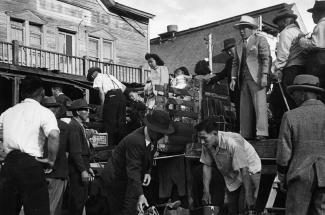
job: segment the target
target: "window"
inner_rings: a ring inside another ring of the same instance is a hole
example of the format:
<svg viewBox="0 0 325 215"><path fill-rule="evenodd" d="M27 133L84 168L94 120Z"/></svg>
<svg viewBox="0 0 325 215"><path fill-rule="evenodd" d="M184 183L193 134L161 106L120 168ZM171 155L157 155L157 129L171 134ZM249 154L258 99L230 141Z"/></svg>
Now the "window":
<svg viewBox="0 0 325 215"><path fill-rule="evenodd" d="M23 44L25 43L24 39L24 35L25 27L24 21L12 20L10 20L11 32L11 39L13 40L17 40L21 42Z"/></svg>
<svg viewBox="0 0 325 215"><path fill-rule="evenodd" d="M113 59L113 43L112 41L100 38L92 37L90 35L88 42L88 56L92 59L98 60L106 62L111 62Z"/></svg>
<svg viewBox="0 0 325 215"><path fill-rule="evenodd" d="M107 40L103 40L103 61L108 62L113 60L113 46L112 42Z"/></svg>
<svg viewBox="0 0 325 215"><path fill-rule="evenodd" d="M91 37L89 39L89 45L88 43L89 51L89 57L98 60L100 55L99 52L99 39Z"/></svg>
<svg viewBox="0 0 325 215"><path fill-rule="evenodd" d="M60 30L59 33L59 44L58 51L63 54L71 56L75 54L75 34L66 32Z"/></svg>
<svg viewBox="0 0 325 215"><path fill-rule="evenodd" d="M29 28L30 32L29 37L29 42L31 47L40 48L41 48L42 44L42 31L41 26L30 24Z"/></svg>

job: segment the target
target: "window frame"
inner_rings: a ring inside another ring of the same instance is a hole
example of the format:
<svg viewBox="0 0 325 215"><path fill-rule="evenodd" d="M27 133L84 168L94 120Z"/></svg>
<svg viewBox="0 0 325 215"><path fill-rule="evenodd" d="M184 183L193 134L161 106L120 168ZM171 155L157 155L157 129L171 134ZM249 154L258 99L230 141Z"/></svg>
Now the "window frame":
<svg viewBox="0 0 325 215"><path fill-rule="evenodd" d="M98 51L98 56L97 60L103 62L110 63L114 63L115 61L115 47L114 40L113 40L106 38L100 37L90 34L88 34L87 41L87 57L91 58L89 59L94 59L94 57L90 56L90 52L89 47L90 39L93 39L98 41L99 48ZM107 60L104 59L104 53L103 55L104 47L104 42L110 43L111 45L111 51L110 56L111 54L111 59Z"/></svg>

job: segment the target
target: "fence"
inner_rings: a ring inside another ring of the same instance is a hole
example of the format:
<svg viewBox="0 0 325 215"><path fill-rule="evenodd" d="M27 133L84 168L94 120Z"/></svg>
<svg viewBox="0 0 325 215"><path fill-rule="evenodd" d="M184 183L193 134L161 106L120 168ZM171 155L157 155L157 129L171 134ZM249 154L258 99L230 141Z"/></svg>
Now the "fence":
<svg viewBox="0 0 325 215"><path fill-rule="evenodd" d="M144 69L140 67L133 67L98 61L90 59L86 57L71 56L55 52L40 49L26 46L18 44L20 43L14 40L13 43L4 42L0 41L0 62L13 64L21 66L40 68L46 70L55 70L59 71L63 73L82 76L86 76L87 70L91 67L95 66L100 68L105 73L109 73L113 75L122 82L129 83L144 83L147 79L150 71Z"/></svg>

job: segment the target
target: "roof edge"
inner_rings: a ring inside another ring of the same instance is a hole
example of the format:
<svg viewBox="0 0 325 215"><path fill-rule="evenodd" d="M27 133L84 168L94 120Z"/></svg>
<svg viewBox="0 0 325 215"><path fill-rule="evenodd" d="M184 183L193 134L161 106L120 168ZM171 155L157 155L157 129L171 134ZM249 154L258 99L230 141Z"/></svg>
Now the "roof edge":
<svg viewBox="0 0 325 215"><path fill-rule="evenodd" d="M276 9L289 6L293 6L294 4L281 3L281 4L274 5L266 8L264 8L246 13L231 17L214 22L202 25L197 27L191 28L181 31L177 32L177 36L180 36L185 34L194 32L214 27L220 25L226 24L234 21L239 20L240 17L244 15L253 15L260 14L266 11L272 10L276 10ZM156 37L151 39L152 42L158 41L160 37ZM268 23L271 25L273 24Z"/></svg>

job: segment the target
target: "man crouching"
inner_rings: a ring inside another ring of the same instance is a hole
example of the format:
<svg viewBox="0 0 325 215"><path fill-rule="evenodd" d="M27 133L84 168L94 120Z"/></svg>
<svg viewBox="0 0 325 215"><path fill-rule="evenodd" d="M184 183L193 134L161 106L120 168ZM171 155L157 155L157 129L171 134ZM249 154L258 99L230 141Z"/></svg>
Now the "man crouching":
<svg viewBox="0 0 325 215"><path fill-rule="evenodd" d="M200 161L203 165L203 197L202 201L207 204L211 204L211 198L209 188L211 177L212 168L216 166L224 178L226 186L226 192L228 203L228 214L237 214L245 209L253 209L257 197L261 173L261 161L253 146L244 139L241 135L236 133L219 131L218 126L220 124L211 118L202 122L196 126L200 140L203 146ZM239 197L244 194L244 199Z"/></svg>

